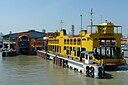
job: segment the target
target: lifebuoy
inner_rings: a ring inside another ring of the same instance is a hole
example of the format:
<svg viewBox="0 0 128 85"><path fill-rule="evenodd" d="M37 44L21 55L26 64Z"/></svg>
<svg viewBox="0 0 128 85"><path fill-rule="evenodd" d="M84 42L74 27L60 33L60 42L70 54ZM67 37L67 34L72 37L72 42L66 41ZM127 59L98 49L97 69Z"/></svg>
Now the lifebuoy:
<svg viewBox="0 0 128 85"><path fill-rule="evenodd" d="M102 78L102 67L99 67L98 70L98 74L99 78Z"/></svg>
<svg viewBox="0 0 128 85"><path fill-rule="evenodd" d="M90 67L90 71L91 69L90 73L90 77L94 77L94 69L95 71L94 67Z"/></svg>
<svg viewBox="0 0 128 85"><path fill-rule="evenodd" d="M94 77L94 67L91 66L89 69L89 77Z"/></svg>
<svg viewBox="0 0 128 85"><path fill-rule="evenodd" d="M86 75L89 76L89 66L86 66Z"/></svg>
<svg viewBox="0 0 128 85"><path fill-rule="evenodd" d="M95 71L94 67L90 66L92 67L86 66L86 75L90 77L94 77L94 69Z"/></svg>

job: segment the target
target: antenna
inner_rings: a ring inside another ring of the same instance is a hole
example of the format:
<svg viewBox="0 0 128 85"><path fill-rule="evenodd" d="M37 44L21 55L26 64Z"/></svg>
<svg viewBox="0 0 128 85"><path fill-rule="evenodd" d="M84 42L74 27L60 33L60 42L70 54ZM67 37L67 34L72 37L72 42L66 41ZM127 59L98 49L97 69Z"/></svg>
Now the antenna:
<svg viewBox="0 0 128 85"><path fill-rule="evenodd" d="M82 46L82 42L80 45L80 61L82 61L81 50ZM81 19L81 32L82 30L82 15L80 15ZM82 40L82 34L80 33L81 40L80 43Z"/></svg>
<svg viewBox="0 0 128 85"><path fill-rule="evenodd" d="M61 31L62 29L62 24L64 23L62 19L60 22L61 26Z"/></svg>
<svg viewBox="0 0 128 85"><path fill-rule="evenodd" d="M73 25L71 25L72 36L74 36L74 30L75 26Z"/></svg>
<svg viewBox="0 0 128 85"><path fill-rule="evenodd" d="M93 20L92 21L93 15L94 13L92 8L91 7L91 12L89 12L91 16L90 22L91 26L91 32L92 34L92 30Z"/></svg>
<svg viewBox="0 0 128 85"><path fill-rule="evenodd" d="M81 31L83 29L82 26L82 15L80 15L81 19Z"/></svg>

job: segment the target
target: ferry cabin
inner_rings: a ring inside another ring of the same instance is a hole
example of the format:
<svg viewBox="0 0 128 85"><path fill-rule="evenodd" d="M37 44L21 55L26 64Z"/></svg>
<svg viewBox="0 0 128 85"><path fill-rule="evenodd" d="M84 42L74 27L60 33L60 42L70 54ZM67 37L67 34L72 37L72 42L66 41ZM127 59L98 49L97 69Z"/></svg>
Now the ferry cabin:
<svg viewBox="0 0 128 85"><path fill-rule="evenodd" d="M120 27L120 32L122 29L122 27L120 26L116 26L112 23L110 22L106 22L101 24L91 26L91 32L87 32L87 30L81 30L79 34L80 35L67 35L65 29L61 29L60 32L50 33L48 33L47 46L48 47L47 51L54 54L59 55L75 60L80 61L84 60L84 54L81 52L86 52L93 53L93 57L90 58L94 61L92 62L98 64L112 65L116 65L125 64L125 61L121 52L121 39L122 35L121 32L119 34L119 29Z"/></svg>

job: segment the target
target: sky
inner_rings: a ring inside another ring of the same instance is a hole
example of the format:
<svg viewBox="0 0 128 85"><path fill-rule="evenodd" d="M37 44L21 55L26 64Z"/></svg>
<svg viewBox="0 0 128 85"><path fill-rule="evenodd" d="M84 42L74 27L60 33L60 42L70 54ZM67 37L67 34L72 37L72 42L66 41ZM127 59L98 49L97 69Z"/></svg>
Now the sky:
<svg viewBox="0 0 128 85"><path fill-rule="evenodd" d="M67 33L71 31L71 25L75 25L75 32L77 33L80 29L80 16L82 13L83 17L83 28L86 29L86 27L89 23L90 17L89 12L92 7L94 12L93 19L94 24L98 24L101 22L101 18L103 22L104 21L106 20L115 23L116 25L120 25L123 26L123 34L128 35L128 10L127 12L128 4L128 0L0 0L0 32L7 34L8 34L10 30L13 33L31 30L43 31L41 30L46 29L47 32L53 32L60 29L61 25L60 26L60 21L63 20L63 27L67 29ZM102 19L101 17L102 15Z"/></svg>

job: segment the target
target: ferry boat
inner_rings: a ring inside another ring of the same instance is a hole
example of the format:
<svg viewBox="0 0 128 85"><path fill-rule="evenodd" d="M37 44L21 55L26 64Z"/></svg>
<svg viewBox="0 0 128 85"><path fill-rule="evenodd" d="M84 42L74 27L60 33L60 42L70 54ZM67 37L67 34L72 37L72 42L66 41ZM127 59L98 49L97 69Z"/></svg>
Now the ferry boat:
<svg viewBox="0 0 128 85"><path fill-rule="evenodd" d="M39 37L34 37L36 36L43 35L42 32L41 34L37 34L41 32L38 32L34 31L36 30L31 30L28 32L25 32L18 33L16 40L16 42L15 49L18 54L25 55L36 55L37 54L36 51L40 49L42 49L42 40L39 39ZM31 35L29 32L32 32ZM34 34L35 36L33 36Z"/></svg>
<svg viewBox="0 0 128 85"><path fill-rule="evenodd" d="M38 55L47 59L52 59L54 62L56 64L72 68L75 70L79 70L78 71L83 73L87 76L92 77L96 77L101 78L105 77L105 70L110 70L114 68L119 65L123 65L127 63L126 62L124 58L124 56L121 50L121 46L122 30L122 26L118 26L113 24L112 22L107 22L96 25L92 25L88 26L88 29L90 29L90 31L85 30L81 30L79 34L77 35L69 35L67 34L65 29L61 29L60 32L57 32L47 33L47 35L43 40L43 51L38 51L37 53Z"/></svg>
<svg viewBox="0 0 128 85"><path fill-rule="evenodd" d="M96 64L102 64L107 66L114 65L121 65L126 63L125 59L123 54L122 56L121 49L122 27L120 26L114 25L113 23L109 22L105 21L107 22L101 24L88 26L91 30L89 33L87 30L81 30L79 34L80 35L67 35L66 31L65 29L61 29L60 32L50 33L48 34L47 43L47 50L50 54L51 53L64 56L65 57L70 58L70 59L82 62L85 58L84 57L83 52L89 53L93 53L93 56L91 58L93 63Z"/></svg>

